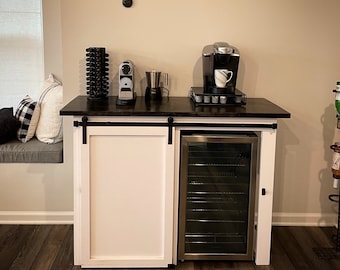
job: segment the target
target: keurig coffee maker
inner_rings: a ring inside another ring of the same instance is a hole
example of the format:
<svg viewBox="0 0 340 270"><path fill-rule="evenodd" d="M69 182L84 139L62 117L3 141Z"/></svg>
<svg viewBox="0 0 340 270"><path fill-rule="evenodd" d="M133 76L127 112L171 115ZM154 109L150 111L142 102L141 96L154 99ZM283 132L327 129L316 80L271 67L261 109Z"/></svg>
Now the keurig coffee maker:
<svg viewBox="0 0 340 270"><path fill-rule="evenodd" d="M190 94L192 100L195 106L241 106L246 105L247 97L244 93L236 88L239 60L240 56L238 50L234 47L225 42L215 42L214 44L208 45L203 48L202 55L203 85L202 87L199 86L191 87Z"/></svg>
<svg viewBox="0 0 340 270"><path fill-rule="evenodd" d="M218 94L231 93L229 94L235 93L237 77L239 61L239 51L234 47L225 42L217 42L213 44L205 46L203 49L202 55L204 90L205 93L214 93Z"/></svg>

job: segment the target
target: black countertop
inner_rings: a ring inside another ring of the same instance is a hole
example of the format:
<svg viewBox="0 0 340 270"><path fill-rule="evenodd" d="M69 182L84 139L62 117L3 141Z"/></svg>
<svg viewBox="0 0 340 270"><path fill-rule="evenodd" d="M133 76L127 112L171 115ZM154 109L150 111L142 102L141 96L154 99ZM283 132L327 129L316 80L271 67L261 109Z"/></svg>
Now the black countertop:
<svg viewBox="0 0 340 270"><path fill-rule="evenodd" d="M200 106L195 106L189 97L166 97L161 100L163 101L151 101L148 105L145 101L144 97L138 96L135 105L116 105L117 96L110 96L105 100L90 100L85 96L78 96L64 106L60 112L60 115L67 116L122 116L165 116L188 117L240 117L263 118L290 118L290 113L273 103L264 98L247 98L247 104L242 106L221 106L223 105L213 106L206 105Z"/></svg>

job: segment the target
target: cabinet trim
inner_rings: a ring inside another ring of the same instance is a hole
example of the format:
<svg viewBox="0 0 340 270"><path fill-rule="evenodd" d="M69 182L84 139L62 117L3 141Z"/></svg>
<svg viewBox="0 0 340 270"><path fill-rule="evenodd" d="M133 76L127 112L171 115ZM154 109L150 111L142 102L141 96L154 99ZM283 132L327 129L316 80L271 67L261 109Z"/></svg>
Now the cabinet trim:
<svg viewBox="0 0 340 270"><path fill-rule="evenodd" d="M82 127L83 131L83 144L87 144L87 126L133 126L138 127L142 126L163 127L168 127L168 144L172 144L172 127L199 127L234 128L254 128L277 129L277 123L261 124L232 123L176 123L173 117L168 117L168 122L110 122L112 121L107 122L93 121L89 122L87 116L83 116L81 121L74 121L74 127Z"/></svg>

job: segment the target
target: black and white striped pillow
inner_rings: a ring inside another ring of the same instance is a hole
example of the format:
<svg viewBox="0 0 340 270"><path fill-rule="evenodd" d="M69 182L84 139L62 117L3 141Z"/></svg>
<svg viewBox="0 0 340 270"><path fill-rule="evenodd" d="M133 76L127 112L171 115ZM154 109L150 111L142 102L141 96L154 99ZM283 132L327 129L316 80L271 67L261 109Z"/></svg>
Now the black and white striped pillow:
<svg viewBox="0 0 340 270"><path fill-rule="evenodd" d="M40 115L40 106L38 102L33 100L30 96L26 95L24 99L20 102L16 111L16 115L15 116L21 123L21 125L17 133L17 138L24 143L29 141L34 135L36 130Z"/></svg>

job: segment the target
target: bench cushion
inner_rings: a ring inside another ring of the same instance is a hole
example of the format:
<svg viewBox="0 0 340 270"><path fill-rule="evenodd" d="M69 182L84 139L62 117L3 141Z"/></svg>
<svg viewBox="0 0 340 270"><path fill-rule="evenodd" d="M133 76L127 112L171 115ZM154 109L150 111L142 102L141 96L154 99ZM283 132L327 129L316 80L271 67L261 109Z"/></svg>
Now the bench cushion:
<svg viewBox="0 0 340 270"><path fill-rule="evenodd" d="M0 144L0 163L63 163L63 141L55 144L48 144L41 142L34 137L30 141L23 143L17 140L12 140L4 144Z"/></svg>

